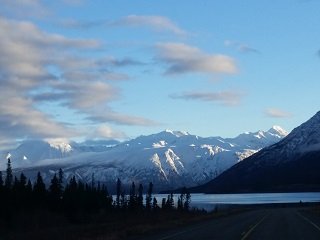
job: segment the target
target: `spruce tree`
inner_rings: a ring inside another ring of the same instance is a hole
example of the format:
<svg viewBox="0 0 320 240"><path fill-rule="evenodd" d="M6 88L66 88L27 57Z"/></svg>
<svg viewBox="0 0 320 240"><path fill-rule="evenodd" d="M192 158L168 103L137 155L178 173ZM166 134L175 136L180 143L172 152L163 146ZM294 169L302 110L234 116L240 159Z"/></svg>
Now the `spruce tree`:
<svg viewBox="0 0 320 240"><path fill-rule="evenodd" d="M33 191L36 198L39 202L43 202L45 198L46 194L46 187L44 183L43 179L40 172L38 172L36 181L33 188Z"/></svg>
<svg viewBox="0 0 320 240"><path fill-rule="evenodd" d="M190 207L191 200L191 196L190 192L186 191L186 196L184 204L184 210L189 211Z"/></svg>
<svg viewBox="0 0 320 240"><path fill-rule="evenodd" d="M138 196L137 203L140 209L141 208L143 207L143 186L144 185L140 184L138 190Z"/></svg>
<svg viewBox="0 0 320 240"><path fill-rule="evenodd" d="M95 187L95 178L94 173L92 173L91 180L91 188L94 189Z"/></svg>
<svg viewBox="0 0 320 240"><path fill-rule="evenodd" d="M161 206L162 210L165 210L166 208L166 198L162 198L162 202Z"/></svg>
<svg viewBox="0 0 320 240"><path fill-rule="evenodd" d="M158 209L159 207L158 206L156 197L153 197L152 208L154 211Z"/></svg>
<svg viewBox="0 0 320 240"><path fill-rule="evenodd" d="M17 177L15 175L14 178L12 189L15 191L18 191L19 187L20 183L19 185L19 181Z"/></svg>
<svg viewBox="0 0 320 240"><path fill-rule="evenodd" d="M4 183L3 180L2 172L0 170L0 189L2 189Z"/></svg>
<svg viewBox="0 0 320 240"><path fill-rule="evenodd" d="M135 184L133 181L130 189L129 203L129 207L132 209L134 209L136 206L136 195Z"/></svg>
<svg viewBox="0 0 320 240"><path fill-rule="evenodd" d="M153 188L153 183L151 182L150 181L149 186L146 197L146 209L149 209L150 211L151 207L152 196Z"/></svg>
<svg viewBox="0 0 320 240"><path fill-rule="evenodd" d="M51 183L49 187L49 191L51 198L55 200L56 201L58 201L60 199L61 193L61 188L59 183L59 179L57 177L55 173L52 179L51 178Z"/></svg>
<svg viewBox="0 0 320 240"><path fill-rule="evenodd" d="M20 175L19 186L20 184L20 189L24 189L25 188L27 183L27 179L25 175L22 173Z"/></svg>
<svg viewBox="0 0 320 240"><path fill-rule="evenodd" d="M119 178L117 179L116 194L116 205L119 209L120 205L120 200L121 190L122 192L121 187L121 182Z"/></svg>
<svg viewBox="0 0 320 240"><path fill-rule="evenodd" d="M183 208L183 198L182 194L181 194L178 199L177 205L177 209L180 210L184 209Z"/></svg>
<svg viewBox="0 0 320 240"><path fill-rule="evenodd" d="M9 189L12 187L13 181L13 176L12 172L11 161L9 157L8 159L6 172L5 183L5 187Z"/></svg>
<svg viewBox="0 0 320 240"><path fill-rule="evenodd" d="M61 190L62 192L63 190L63 184L64 174L62 169L60 167L58 174L58 178L59 186Z"/></svg>
<svg viewBox="0 0 320 240"><path fill-rule="evenodd" d="M166 202L166 209L172 210L174 208L174 204L173 193L172 193L168 195Z"/></svg>
<svg viewBox="0 0 320 240"><path fill-rule="evenodd" d="M26 187L26 192L30 193L31 195L32 191L32 184L30 179L28 179Z"/></svg>

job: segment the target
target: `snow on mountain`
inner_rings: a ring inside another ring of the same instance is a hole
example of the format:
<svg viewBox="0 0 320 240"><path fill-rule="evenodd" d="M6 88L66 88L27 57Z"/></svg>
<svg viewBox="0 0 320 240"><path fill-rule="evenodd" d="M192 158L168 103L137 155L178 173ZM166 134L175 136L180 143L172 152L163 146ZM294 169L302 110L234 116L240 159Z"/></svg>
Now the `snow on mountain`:
<svg viewBox="0 0 320 240"><path fill-rule="evenodd" d="M320 111L316 114L309 120L293 130L290 134L276 145L270 147L270 151L268 151L268 158L273 160L269 162L275 162L275 163L281 160L290 161L288 160L293 160L306 153L314 151L320 151ZM280 160L278 156L282 156Z"/></svg>
<svg viewBox="0 0 320 240"><path fill-rule="evenodd" d="M307 121L293 130L293 131L277 143L265 148L235 165L211 181L201 186L193 188L192 191L197 192L203 192L210 193L217 192L221 193L242 192L270 192L274 191L278 192L311 191L319 191L320 185L319 171L320 167L320 112ZM278 133L286 134L278 127L273 127L268 133L258 134L259 137L265 136L270 133L277 137Z"/></svg>
<svg viewBox="0 0 320 240"><path fill-rule="evenodd" d="M272 144L277 142L287 135L288 133L280 127L278 126L273 126L272 128L267 131L260 131L253 133L248 133L248 132L241 134L237 137L233 139L227 139L227 141L240 146L245 146L249 149L258 149L258 147L262 145L263 147L268 146Z"/></svg>
<svg viewBox="0 0 320 240"><path fill-rule="evenodd" d="M166 130L160 133L144 136L112 146L97 145L92 148L86 144L68 143L56 143L41 141L26 142L13 151L11 157L13 166L23 167L26 174L40 170L49 178L59 167L63 168L67 177L73 175L84 181L90 181L93 173L97 181L108 182L115 182L118 177L125 183L129 183L133 181L145 183L152 181L158 189L173 188L184 186L192 186L206 182L216 177L224 171L245 158L265 147L277 142L284 137L286 132L279 127L274 127L267 131L260 131L253 133L244 133L235 138L226 139L219 137L202 138L185 132ZM26 156L27 160L22 159Z"/></svg>
<svg viewBox="0 0 320 240"><path fill-rule="evenodd" d="M14 150L10 151L11 159L14 161L16 166L28 166L32 165L40 160L45 159L59 159L71 156L74 150L70 144L65 142L50 141L38 140L30 140L24 142Z"/></svg>

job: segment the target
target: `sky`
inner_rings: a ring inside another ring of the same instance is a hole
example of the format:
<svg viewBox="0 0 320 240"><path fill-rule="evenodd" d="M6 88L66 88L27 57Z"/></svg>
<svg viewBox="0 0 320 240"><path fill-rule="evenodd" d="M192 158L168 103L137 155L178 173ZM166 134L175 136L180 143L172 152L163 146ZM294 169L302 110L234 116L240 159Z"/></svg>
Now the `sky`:
<svg viewBox="0 0 320 240"><path fill-rule="evenodd" d="M279 1L233 0L216 1L204 0L169 1L141 0L0 0L0 149L5 149L27 139L58 139L82 141L88 139L113 139L124 140L159 132L165 129L178 130L205 137L210 136L233 137L245 131L267 130L276 124L289 131L311 117L319 110L320 68L320 0L283 0Z"/></svg>

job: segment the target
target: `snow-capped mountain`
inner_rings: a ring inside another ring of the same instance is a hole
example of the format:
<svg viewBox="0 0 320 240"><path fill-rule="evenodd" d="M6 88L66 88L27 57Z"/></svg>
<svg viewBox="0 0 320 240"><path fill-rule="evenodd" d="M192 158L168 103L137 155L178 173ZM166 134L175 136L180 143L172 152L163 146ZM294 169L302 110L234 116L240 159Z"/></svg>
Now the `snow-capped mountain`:
<svg viewBox="0 0 320 240"><path fill-rule="evenodd" d="M10 157L14 162L14 167L29 167L33 166L46 159L55 159L58 163L59 159L62 159L68 157L74 156L82 153L91 152L103 152L108 150L121 142L114 140L88 140L82 143L70 142L66 140L28 140L20 144L16 149L9 151L5 151L2 155L6 155L6 158ZM0 168L3 168L4 162L0 163Z"/></svg>
<svg viewBox="0 0 320 240"><path fill-rule="evenodd" d="M202 186L194 188L193 191L208 192L245 192L268 191L320 191L320 176L319 172L320 168L320 111L309 120L293 130L288 136L274 145L267 147L255 154L247 158L226 171L215 179Z"/></svg>
<svg viewBox="0 0 320 240"><path fill-rule="evenodd" d="M54 159L52 158L58 159L67 157L72 155L74 151L70 143L64 142L56 142L36 140L27 141L22 144L16 149L10 152L11 159L15 159L15 166L30 166L40 160L45 159Z"/></svg>
<svg viewBox="0 0 320 240"><path fill-rule="evenodd" d="M269 130L242 134L235 138L228 138L214 137L204 138L184 132L168 130L147 136L141 136L135 139L118 144L112 147L108 145L96 145L92 149L85 143L81 144L73 143L53 145L47 142L27 142L11 152L11 159L14 167L23 167L23 172L30 176L35 174L39 170L49 179L56 170L62 167L67 177L73 175L84 181L91 181L93 172L96 181L109 182L115 182L118 177L125 183L136 182L147 183L152 181L158 189L169 188L175 188L181 186L192 186L206 182L216 177L224 171L245 158L265 147L277 142L287 134L281 127L274 127Z"/></svg>

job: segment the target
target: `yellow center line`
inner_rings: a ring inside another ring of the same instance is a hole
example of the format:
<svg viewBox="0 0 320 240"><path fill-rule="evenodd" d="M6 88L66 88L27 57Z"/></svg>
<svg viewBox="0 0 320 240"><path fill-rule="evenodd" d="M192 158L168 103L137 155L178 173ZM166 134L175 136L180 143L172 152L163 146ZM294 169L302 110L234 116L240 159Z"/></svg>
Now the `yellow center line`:
<svg viewBox="0 0 320 240"><path fill-rule="evenodd" d="M320 227L316 224L313 222L308 218L297 212L296 214L298 215L303 219L313 226L318 230L320 231Z"/></svg>
<svg viewBox="0 0 320 240"><path fill-rule="evenodd" d="M261 224L263 221L269 214L267 214L263 217L261 218L263 219L259 219L261 220L257 222L254 226L250 228L247 232L241 239L242 240L244 240L248 238L249 236L259 224Z"/></svg>

